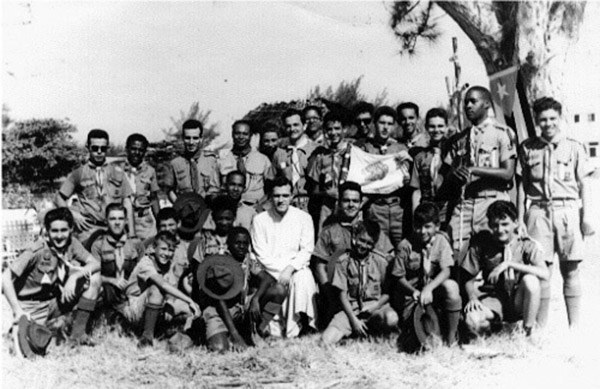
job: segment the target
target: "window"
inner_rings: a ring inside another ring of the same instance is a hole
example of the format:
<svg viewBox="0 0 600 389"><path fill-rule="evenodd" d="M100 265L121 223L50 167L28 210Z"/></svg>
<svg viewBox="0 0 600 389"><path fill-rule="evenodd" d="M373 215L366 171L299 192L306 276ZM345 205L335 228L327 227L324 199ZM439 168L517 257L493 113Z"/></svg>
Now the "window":
<svg viewBox="0 0 600 389"><path fill-rule="evenodd" d="M590 158L594 158L598 156L598 142L589 142L588 146Z"/></svg>
<svg viewBox="0 0 600 389"><path fill-rule="evenodd" d="M588 121L590 122L594 122L595 120L595 113L590 113L588 116Z"/></svg>
<svg viewBox="0 0 600 389"><path fill-rule="evenodd" d="M579 114L575 114L574 117L574 122L577 123L580 121L580 116Z"/></svg>

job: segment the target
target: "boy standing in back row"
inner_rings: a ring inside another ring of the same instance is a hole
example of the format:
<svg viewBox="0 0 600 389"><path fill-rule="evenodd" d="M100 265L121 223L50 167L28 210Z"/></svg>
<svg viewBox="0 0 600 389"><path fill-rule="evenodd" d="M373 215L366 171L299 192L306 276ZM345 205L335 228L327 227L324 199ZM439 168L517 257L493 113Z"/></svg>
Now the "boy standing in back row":
<svg viewBox="0 0 600 389"><path fill-rule="evenodd" d="M563 280L563 293L570 328L577 326L579 319L581 288L579 276L579 264L583 258L582 254L583 236L593 235L590 216L590 197L586 183L586 178L592 170L588 163L586 151L581 143L565 136L561 128L562 105L552 98L545 97L535 101L533 108L536 121L541 130L541 136L527 139L521 144L519 154L522 182L519 188L519 221L525 225L530 236L548 250L544 258L551 268L554 253L558 253L560 270ZM542 325L546 324L550 295L550 283L543 283L541 304L538 322ZM580 198L582 203L581 210L579 204Z"/></svg>

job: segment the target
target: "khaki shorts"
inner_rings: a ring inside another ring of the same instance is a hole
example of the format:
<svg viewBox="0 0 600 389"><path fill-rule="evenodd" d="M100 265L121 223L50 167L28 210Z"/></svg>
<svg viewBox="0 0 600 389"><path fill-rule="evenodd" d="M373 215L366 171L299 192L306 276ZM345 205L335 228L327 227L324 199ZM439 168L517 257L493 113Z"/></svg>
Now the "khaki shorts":
<svg viewBox="0 0 600 389"><path fill-rule="evenodd" d="M576 200L564 202L556 202L552 205L548 204L541 204L533 203L528 210L525 219L525 223L530 237L539 243L541 247L545 252L545 260L548 264L553 262L553 253L557 253L560 261L578 261L583 260L583 240L580 228L580 216L579 205Z"/></svg>
<svg viewBox="0 0 600 389"><path fill-rule="evenodd" d="M389 304L386 304L375 311L369 316L359 318L367 324L370 334L381 332L385 330L380 324L385 322L385 316L388 311L394 311ZM344 337L351 335L353 331L348 317L344 311L339 311L333 318L327 327L333 327L340 331ZM376 301L366 303L366 306L378 304ZM355 310L354 313L357 314L359 310Z"/></svg>
<svg viewBox="0 0 600 389"><path fill-rule="evenodd" d="M489 230L488 222L486 214L488 207L497 200L503 200L510 201L510 196L506 192L497 192L496 196L466 199L462 202L456 205L453 211L449 224L449 228L452 241L452 246L454 250L461 250L462 246L475 234L483 230ZM462 242L460 238L461 230L461 210L462 212Z"/></svg>

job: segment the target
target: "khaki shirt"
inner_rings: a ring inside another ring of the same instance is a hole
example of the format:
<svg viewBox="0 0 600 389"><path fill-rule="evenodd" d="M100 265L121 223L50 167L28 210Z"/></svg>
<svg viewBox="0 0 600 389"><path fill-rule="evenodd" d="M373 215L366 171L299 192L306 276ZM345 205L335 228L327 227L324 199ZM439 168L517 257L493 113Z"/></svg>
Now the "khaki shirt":
<svg viewBox="0 0 600 389"><path fill-rule="evenodd" d="M133 297L138 296L150 286L148 280L154 275L159 275L168 283L172 285L175 278L172 265L166 268L161 270L156 263L153 255L145 255L136 265L127 281L127 284L125 288L125 292L128 297Z"/></svg>
<svg viewBox="0 0 600 389"><path fill-rule="evenodd" d="M487 280L489 275L493 270L497 266L504 260L504 247L493 239L492 234L488 231L482 231L473 237L466 257L461 266L461 267L474 278L481 270L485 284L490 285ZM536 266L542 268L546 267L543 257L543 251L536 242L528 237L516 237L510 243L510 248L512 255L512 261L523 264ZM503 291L503 275L496 285L497 291ZM515 271L515 275L518 281L520 279L519 272Z"/></svg>
<svg viewBox="0 0 600 389"><path fill-rule="evenodd" d="M584 147L580 142L563 136L551 143L540 137L528 139L521 143L519 151L519 163L518 170L521 174L523 181L523 187L527 197L532 200L573 199L580 199L580 184L583 178L592 172L592 168L588 162L587 154Z"/></svg>
<svg viewBox="0 0 600 389"><path fill-rule="evenodd" d="M461 166L499 168L502 163L516 157L516 139L514 131L509 127L499 124L494 118L488 118L477 126L472 126L451 138L449 142L449 150L445 157L444 162L454 168ZM479 193L486 190L506 191L512 188L513 180L506 181L487 177L472 176L471 180L466 187L466 193Z"/></svg>
<svg viewBox="0 0 600 389"><path fill-rule="evenodd" d="M174 190L177 195L194 191L191 176L193 173L192 162L196 165L199 187L197 193L204 197L208 194L218 193L220 189L220 184L217 167L217 154L212 151L207 150L199 152L190 159L179 156L170 161L164 175L163 184L168 190Z"/></svg>
<svg viewBox="0 0 600 389"><path fill-rule="evenodd" d="M194 260L199 263L203 262L206 257L212 255L221 255L230 254L229 249L227 243L227 236L222 237L218 235L213 231L209 230L203 230L199 239L200 239L196 249L193 255Z"/></svg>
<svg viewBox="0 0 600 389"><path fill-rule="evenodd" d="M100 260L101 264L101 275L107 277L119 277L119 271L117 261L118 250L120 250L123 260L121 271L124 278L128 278L136 264L143 256L145 251L142 242L137 239L129 239L125 233L119 240L115 240L111 235L105 233L101 238L96 240L92 245L91 252L94 257Z"/></svg>
<svg viewBox="0 0 600 389"><path fill-rule="evenodd" d="M442 165L442 150L438 147L427 147L429 148L421 149L414 157L410 184L411 188L420 189L422 198L421 202L428 201L435 201L437 190L441 185L441 182L443 178L440 173L440 169Z"/></svg>
<svg viewBox="0 0 600 389"><path fill-rule="evenodd" d="M132 190L133 198L132 203L135 210L147 208L151 206L151 198L156 195L159 189L156 172L154 168L144 161L136 168L131 166L127 160L119 165L123 170Z"/></svg>
<svg viewBox="0 0 600 389"><path fill-rule="evenodd" d="M96 172L98 167L89 162L70 173L67 178L63 183L59 191L64 198L68 198L75 194L78 200L72 207L75 211L80 212L82 216L95 225L105 225L105 209L107 205L114 202L118 203L122 203L124 199L132 195L132 190L122 168L114 164L105 164L98 168L101 172L101 186L98 186Z"/></svg>
<svg viewBox="0 0 600 389"><path fill-rule="evenodd" d="M249 231L251 227L252 220L257 213L255 209L251 206L247 205L240 201L238 205L236 213L236 217L233 225L237 227L238 226L246 228ZM211 212L207 218L202 228L209 230L215 230L216 226Z"/></svg>
<svg viewBox="0 0 600 389"><path fill-rule="evenodd" d="M305 176L307 171L308 163L309 158L318 146L317 144L305 135L303 140L297 149L299 164L297 172L299 176L299 179L294 186L293 195L306 195L307 193L305 186L306 180ZM293 179L293 171L295 168L292 160L294 149L293 147L286 142L274 153L272 167L273 171L272 175L273 177L279 174L285 176L291 183Z"/></svg>
<svg viewBox="0 0 600 389"><path fill-rule="evenodd" d="M58 295L58 285L64 285L67 279L70 266L83 266L97 261L83 246L78 240L72 239L63 256L49 245L45 239L40 238L24 251L9 267L16 278L14 282L16 294L19 300L33 299L43 301L48 300Z"/></svg>
<svg viewBox="0 0 600 389"><path fill-rule="evenodd" d="M398 247L397 254L393 263L391 272L392 276L399 278L405 277L408 282L414 287L419 289L425 286L422 282L425 276L430 280L434 279L442 269L450 267L454 265L453 252L447 236L439 231L433 238L426 248L413 237L403 240ZM427 274L423 266L424 260L424 256L428 256L431 266Z"/></svg>
<svg viewBox="0 0 600 389"><path fill-rule="evenodd" d="M341 254L351 249L352 237L352 223L343 223L335 222L324 226L319 235L315 248L312 254L315 257L321 262L327 263L328 280L332 279L336 264ZM385 233L381 233L373 251L387 259L388 253L393 250L393 246Z"/></svg>
<svg viewBox="0 0 600 389"><path fill-rule="evenodd" d="M387 279L386 275L388 263L384 257L372 252L362 262L351 257L351 253L347 252L340 257L336 265L335 271L333 276L332 285L338 289L348 293L348 298L351 304L364 303L370 301L376 301L380 299L382 295L387 294Z"/></svg>
<svg viewBox="0 0 600 389"><path fill-rule="evenodd" d="M313 153L308 162L306 175L306 179L312 181L319 192L326 193L329 198L338 199L338 187L346 180L350 162L350 143L344 141L340 148L334 150L323 147L318 147Z"/></svg>
<svg viewBox="0 0 600 389"><path fill-rule="evenodd" d="M273 179L271 167L271 161L263 154L255 150L251 150L248 154L242 157L246 171L246 187L242 195L242 200L250 205L256 204L264 195L264 184L266 179ZM237 170L237 157L233 154L231 150L227 150L218 160L218 170L220 177L220 182L224 183L225 177L229 172Z"/></svg>

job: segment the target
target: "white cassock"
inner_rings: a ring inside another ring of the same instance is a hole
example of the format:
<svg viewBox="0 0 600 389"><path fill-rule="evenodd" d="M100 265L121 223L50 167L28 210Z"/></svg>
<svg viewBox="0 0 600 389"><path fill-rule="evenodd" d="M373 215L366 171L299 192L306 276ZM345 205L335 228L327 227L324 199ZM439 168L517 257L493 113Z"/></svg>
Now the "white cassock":
<svg viewBox="0 0 600 389"><path fill-rule="evenodd" d="M253 250L257 260L266 271L277 280L284 269L290 265L296 270L293 274L290 282L288 296L282 305L282 311L286 337L294 337L298 335L301 329L299 325L300 313L305 313L309 319L308 324L315 329L317 288L312 274L309 268L309 263L314 247L314 229L312 220L309 214L291 205L286 213L282 218L273 208L255 216L252 223L251 234Z"/></svg>

